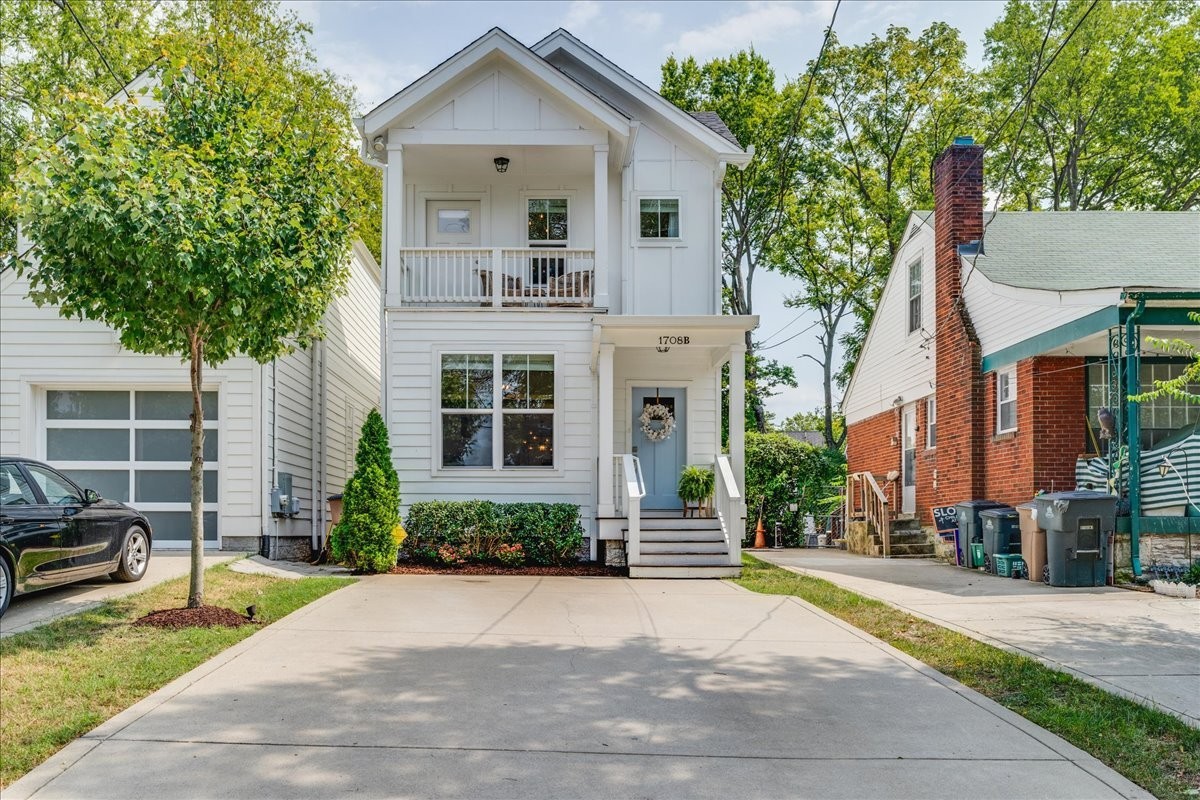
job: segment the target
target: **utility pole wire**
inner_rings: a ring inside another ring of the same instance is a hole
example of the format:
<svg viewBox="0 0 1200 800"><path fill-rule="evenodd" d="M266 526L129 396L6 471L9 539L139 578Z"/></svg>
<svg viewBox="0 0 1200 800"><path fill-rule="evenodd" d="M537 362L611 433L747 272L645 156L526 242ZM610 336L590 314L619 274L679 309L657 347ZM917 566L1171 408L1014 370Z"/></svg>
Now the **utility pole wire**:
<svg viewBox="0 0 1200 800"><path fill-rule="evenodd" d="M91 36L87 29L67 0L51 0L62 10L66 10L71 16L89 43L95 51L108 73L116 83L116 93L120 93L127 83L118 77L105 56Z"/></svg>

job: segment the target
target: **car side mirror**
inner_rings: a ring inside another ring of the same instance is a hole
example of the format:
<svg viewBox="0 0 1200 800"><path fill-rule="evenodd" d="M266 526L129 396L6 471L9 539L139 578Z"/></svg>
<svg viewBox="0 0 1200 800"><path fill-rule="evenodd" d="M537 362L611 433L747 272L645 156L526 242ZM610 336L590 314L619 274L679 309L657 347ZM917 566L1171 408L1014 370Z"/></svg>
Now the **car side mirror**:
<svg viewBox="0 0 1200 800"><path fill-rule="evenodd" d="M102 499L99 493L93 489L86 489L84 492L84 503L87 505L93 504L98 502Z"/></svg>

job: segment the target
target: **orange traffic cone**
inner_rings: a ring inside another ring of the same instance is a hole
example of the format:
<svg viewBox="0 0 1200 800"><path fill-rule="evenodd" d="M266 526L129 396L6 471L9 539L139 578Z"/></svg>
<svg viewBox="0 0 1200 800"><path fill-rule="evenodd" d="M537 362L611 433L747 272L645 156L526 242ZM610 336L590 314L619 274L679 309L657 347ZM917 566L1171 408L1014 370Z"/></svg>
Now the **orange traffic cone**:
<svg viewBox="0 0 1200 800"><path fill-rule="evenodd" d="M767 546L765 535L765 528L761 514L758 519L755 534L755 541L753 547L755 549L765 549Z"/></svg>

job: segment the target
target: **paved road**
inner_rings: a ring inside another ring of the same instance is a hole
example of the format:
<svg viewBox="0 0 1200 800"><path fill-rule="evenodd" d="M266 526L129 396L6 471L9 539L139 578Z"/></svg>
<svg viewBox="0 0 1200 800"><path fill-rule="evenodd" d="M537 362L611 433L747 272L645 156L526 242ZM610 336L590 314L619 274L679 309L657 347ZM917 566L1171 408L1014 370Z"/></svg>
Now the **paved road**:
<svg viewBox="0 0 1200 800"><path fill-rule="evenodd" d="M251 637L85 736L4 792L5 799L249 797L483 797L496 798L645 797L1107 798L1148 796L1090 757L968 689L795 598L755 595L726 582L514 577L380 576L343 588Z"/></svg>
<svg viewBox="0 0 1200 800"><path fill-rule="evenodd" d="M1200 602L1108 587L1084 588L1057 588L1025 580L1014 580L961 569L933 560L870 559L835 550L798 550L756 552L763 559L823 578L987 642L1024 653L1095 684L1173 713L1193 726L1200 727Z"/></svg>
<svg viewBox="0 0 1200 800"><path fill-rule="evenodd" d="M111 598L142 591L154 585L190 573L190 556L184 551L154 551L147 572L141 581L134 583L116 583L104 577L48 589L14 598L0 623L0 638L34 628L57 618L89 609ZM244 554L233 552L223 552L205 556L205 567L239 558Z"/></svg>

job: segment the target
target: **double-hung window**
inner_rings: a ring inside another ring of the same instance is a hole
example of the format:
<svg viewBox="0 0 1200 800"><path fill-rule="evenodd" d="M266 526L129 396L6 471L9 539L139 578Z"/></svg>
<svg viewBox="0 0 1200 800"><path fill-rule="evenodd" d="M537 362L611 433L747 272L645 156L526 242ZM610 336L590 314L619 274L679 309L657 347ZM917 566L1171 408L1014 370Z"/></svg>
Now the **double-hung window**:
<svg viewBox="0 0 1200 800"><path fill-rule="evenodd" d="M997 373L996 392L997 406L997 433L1005 433L1017 430L1017 376L1015 366L1007 370Z"/></svg>
<svg viewBox="0 0 1200 800"><path fill-rule="evenodd" d="M922 328L922 263L918 260L909 265L908 316L908 333L916 332Z"/></svg>
<svg viewBox="0 0 1200 800"><path fill-rule="evenodd" d="M441 396L441 466L448 469L461 468L491 469L554 468L555 358L550 354L518 354L472 353L442 355L440 364Z"/></svg>
<svg viewBox="0 0 1200 800"><path fill-rule="evenodd" d="M936 397L928 397L926 403L926 448L931 449L936 447Z"/></svg>
<svg viewBox="0 0 1200 800"><path fill-rule="evenodd" d="M680 202L678 198L644 198L639 201L640 237L644 239L680 239Z"/></svg>

